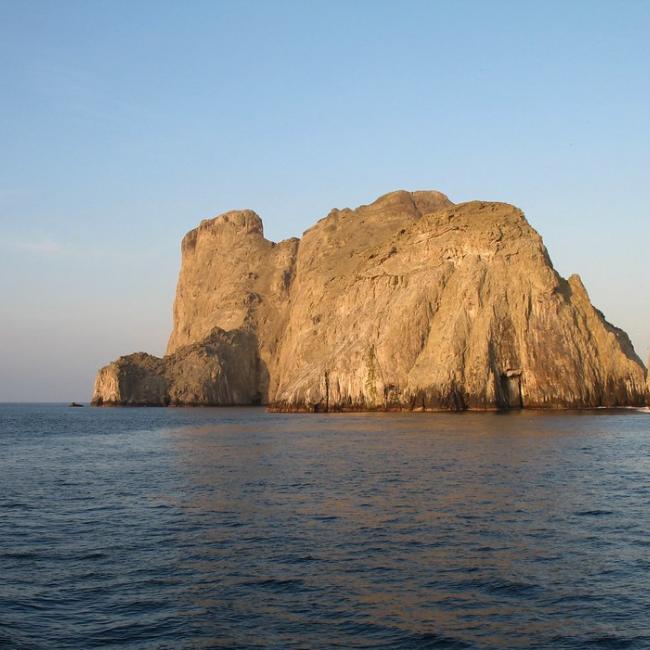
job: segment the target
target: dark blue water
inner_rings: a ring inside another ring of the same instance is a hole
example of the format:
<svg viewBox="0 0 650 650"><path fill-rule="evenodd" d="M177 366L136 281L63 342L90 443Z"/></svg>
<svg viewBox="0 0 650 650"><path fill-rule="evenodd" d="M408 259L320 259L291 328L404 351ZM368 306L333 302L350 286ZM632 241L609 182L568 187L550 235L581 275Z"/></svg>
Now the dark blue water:
<svg viewBox="0 0 650 650"><path fill-rule="evenodd" d="M75 409L50 405L0 406L0 646L10 648L556 648L650 648L650 414L638 412L472 414L276 415L257 409Z"/></svg>

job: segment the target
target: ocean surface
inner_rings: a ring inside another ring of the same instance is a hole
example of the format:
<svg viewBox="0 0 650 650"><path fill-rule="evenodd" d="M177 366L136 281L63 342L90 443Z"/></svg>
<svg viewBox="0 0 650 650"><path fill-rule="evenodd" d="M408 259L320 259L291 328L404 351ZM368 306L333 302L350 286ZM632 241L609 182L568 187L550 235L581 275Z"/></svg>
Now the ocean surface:
<svg viewBox="0 0 650 650"><path fill-rule="evenodd" d="M97 409L47 405L0 405L0 648L9 648L414 648L650 648L650 413L638 411L593 411L580 413L279 415L261 409Z"/></svg>

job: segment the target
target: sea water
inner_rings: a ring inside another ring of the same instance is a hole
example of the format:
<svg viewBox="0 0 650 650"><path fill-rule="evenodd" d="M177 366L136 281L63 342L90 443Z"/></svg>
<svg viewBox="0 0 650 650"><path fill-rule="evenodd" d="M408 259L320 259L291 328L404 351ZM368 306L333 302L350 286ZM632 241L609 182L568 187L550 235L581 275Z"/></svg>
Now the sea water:
<svg viewBox="0 0 650 650"><path fill-rule="evenodd" d="M513 412L505 414L378 414L284 415L267 413L263 408L129 409L68 408L64 405L1 405L0 410L0 648L77 648L650 648L650 414L639 411L590 411L570 413Z"/></svg>

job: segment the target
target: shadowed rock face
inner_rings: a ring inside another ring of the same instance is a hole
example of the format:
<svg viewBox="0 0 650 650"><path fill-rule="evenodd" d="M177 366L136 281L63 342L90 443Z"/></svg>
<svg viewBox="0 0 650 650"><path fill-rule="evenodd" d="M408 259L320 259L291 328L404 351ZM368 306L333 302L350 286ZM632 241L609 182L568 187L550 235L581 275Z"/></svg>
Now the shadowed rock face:
<svg viewBox="0 0 650 650"><path fill-rule="evenodd" d="M183 238L181 270L174 308L174 328L163 360L140 353L124 357L99 371L93 401L98 404L268 404L274 410L306 410L558 408L639 405L645 401L646 373L626 334L613 326L593 307L578 275L563 280L554 270L541 239L517 208L503 203L472 202L454 205L441 193L397 191L355 210L334 210L298 239L274 243L264 239L261 219L251 211L230 212L202 224Z"/></svg>
<svg viewBox="0 0 650 650"><path fill-rule="evenodd" d="M122 357L101 369L96 378L93 397L94 405L166 406L171 405L248 405L261 403L262 397L258 386L266 384L266 373L259 358L257 340L251 332L239 330L226 331L216 328L200 343L183 346L171 355L167 355L162 359L143 353L137 353Z"/></svg>

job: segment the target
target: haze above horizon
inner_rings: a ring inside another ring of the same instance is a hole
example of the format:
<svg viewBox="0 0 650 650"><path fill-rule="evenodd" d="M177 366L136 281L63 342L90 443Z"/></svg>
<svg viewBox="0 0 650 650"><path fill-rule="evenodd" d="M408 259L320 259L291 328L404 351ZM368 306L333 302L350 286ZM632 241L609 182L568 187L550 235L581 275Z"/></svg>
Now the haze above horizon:
<svg viewBox="0 0 650 650"><path fill-rule="evenodd" d="M594 303L612 323L628 332L644 362L650 351L650 275L647 262L650 221L649 40L650 2L523 3L505 2L321 2L195 2L188 6L169 2L0 2L0 137L4 147L0 163L0 284L4 306L0 327L0 401L87 401L96 369L123 353L142 350L161 355L169 335L181 237L202 219L235 208L252 208L263 218L267 238L276 240L299 235L332 208L354 207L395 189L437 189L456 202L478 199L506 201L520 207L543 238L560 274L580 273Z"/></svg>

